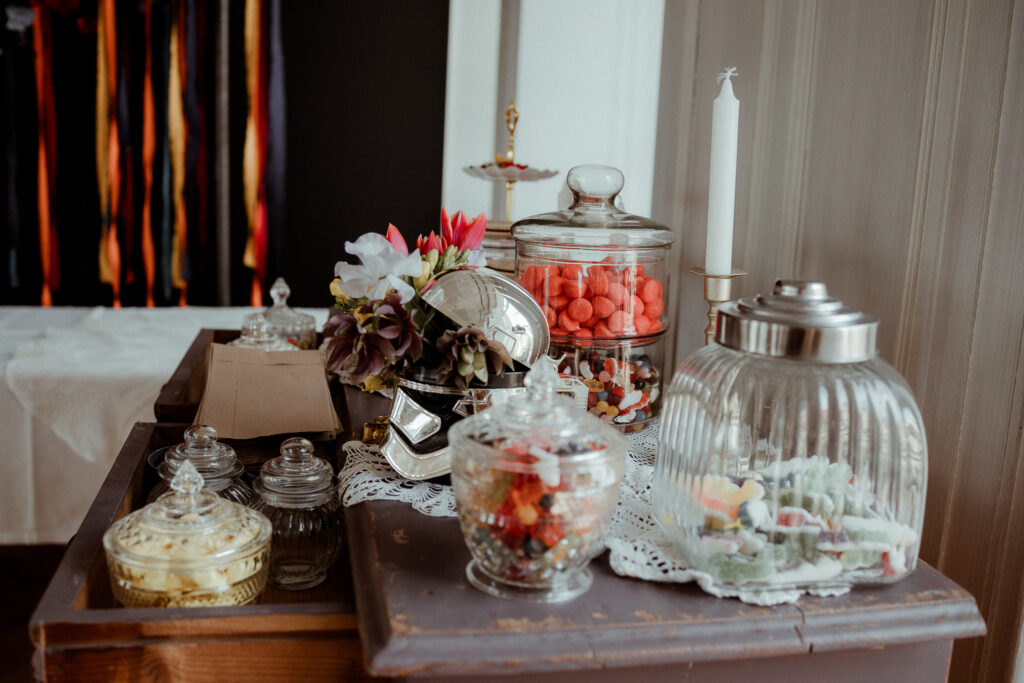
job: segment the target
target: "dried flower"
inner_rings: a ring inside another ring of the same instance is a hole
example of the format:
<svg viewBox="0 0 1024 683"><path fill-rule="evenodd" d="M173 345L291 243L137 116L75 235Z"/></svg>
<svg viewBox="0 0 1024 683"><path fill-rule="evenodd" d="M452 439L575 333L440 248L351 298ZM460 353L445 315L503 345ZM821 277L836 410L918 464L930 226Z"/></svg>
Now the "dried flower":
<svg viewBox="0 0 1024 683"><path fill-rule="evenodd" d="M504 345L497 341L487 339L483 331L477 327L471 325L462 327L457 331L446 330L437 341L437 349L443 356L437 370L437 378L440 383L444 384L454 377L454 382L460 389L464 389L475 379L484 384L488 383L489 371L501 376L505 370L514 368L512 359Z"/></svg>

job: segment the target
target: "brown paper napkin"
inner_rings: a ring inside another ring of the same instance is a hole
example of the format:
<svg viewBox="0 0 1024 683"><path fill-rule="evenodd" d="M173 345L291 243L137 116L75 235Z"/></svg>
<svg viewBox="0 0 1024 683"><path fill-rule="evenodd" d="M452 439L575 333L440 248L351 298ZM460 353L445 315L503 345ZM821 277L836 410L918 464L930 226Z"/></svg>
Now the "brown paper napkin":
<svg viewBox="0 0 1024 683"><path fill-rule="evenodd" d="M337 432L342 426L334 409L320 352L316 350L270 352L236 348L222 344L212 344L209 354L209 371L205 389L195 420L196 424L206 424L215 428L221 438L245 439L271 435L313 432Z"/></svg>

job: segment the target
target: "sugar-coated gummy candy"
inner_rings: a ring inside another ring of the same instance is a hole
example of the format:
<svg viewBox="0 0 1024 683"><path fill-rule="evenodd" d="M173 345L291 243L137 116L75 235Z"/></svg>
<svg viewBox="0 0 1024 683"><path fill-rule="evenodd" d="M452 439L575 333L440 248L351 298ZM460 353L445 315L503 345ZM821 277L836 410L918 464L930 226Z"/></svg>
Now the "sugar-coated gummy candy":
<svg viewBox="0 0 1024 683"><path fill-rule="evenodd" d="M605 274L600 271L588 273L587 284L591 292L596 296L602 296L607 294L609 282Z"/></svg>
<svg viewBox="0 0 1024 683"><path fill-rule="evenodd" d="M600 318L608 318L616 309L615 305L609 298L602 296L596 296L592 302L595 315Z"/></svg>
<svg viewBox="0 0 1024 683"><path fill-rule="evenodd" d="M569 316L578 322L588 320L593 314L593 308L592 303L583 298L575 298L568 304L567 311Z"/></svg>
<svg viewBox="0 0 1024 683"><path fill-rule="evenodd" d="M567 296L560 295L549 297L548 304L557 311L561 311L567 307L570 300Z"/></svg>
<svg viewBox="0 0 1024 683"><path fill-rule="evenodd" d="M579 329L579 322L570 315L569 315L567 311L562 311L558 317L558 326L563 330L567 332L572 332Z"/></svg>
<svg viewBox="0 0 1024 683"><path fill-rule="evenodd" d="M628 292L625 286L617 282L610 282L608 286L607 298L614 304L617 306L621 305L626 299Z"/></svg>
<svg viewBox="0 0 1024 683"><path fill-rule="evenodd" d="M559 275L549 275L544 282L544 289L548 296L556 296L562 294L564 287L564 279Z"/></svg>
<svg viewBox="0 0 1024 683"><path fill-rule="evenodd" d="M608 317L607 328L613 333L620 333L625 330L628 322L627 317L623 311L617 310Z"/></svg>
<svg viewBox="0 0 1024 683"><path fill-rule="evenodd" d="M660 282L654 278L648 278L643 284L640 289L640 296L646 304L662 298L662 287Z"/></svg>

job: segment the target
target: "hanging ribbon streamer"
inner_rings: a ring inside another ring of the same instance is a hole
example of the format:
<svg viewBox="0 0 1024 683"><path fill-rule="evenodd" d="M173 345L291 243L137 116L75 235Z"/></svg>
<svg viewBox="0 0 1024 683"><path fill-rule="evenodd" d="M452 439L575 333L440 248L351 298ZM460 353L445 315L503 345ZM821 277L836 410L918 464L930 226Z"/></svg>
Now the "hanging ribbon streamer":
<svg viewBox="0 0 1024 683"><path fill-rule="evenodd" d="M156 144L155 125L155 108L153 84L152 0L145 0L144 14L146 46L143 94L143 137L142 156L144 191L142 214L141 247L146 288L146 307L154 307L155 254L153 237L152 210L153 168Z"/></svg>
<svg viewBox="0 0 1024 683"><path fill-rule="evenodd" d="M36 18L33 27L33 43L34 47L38 121L38 202L40 253L43 279L40 302L44 306L52 306L53 291L59 290L59 266L56 229L51 203L56 175L56 124L52 74L52 41L49 13L38 0L32 3Z"/></svg>
<svg viewBox="0 0 1024 683"><path fill-rule="evenodd" d="M262 47L261 28L262 0L247 0L245 20L245 44L247 85L249 106L243 155L243 173L244 195L249 228L249 234L243 256L243 264L254 270L251 292L251 306L262 306L262 285L264 278L266 239L265 209L262 193L263 156L260 139L262 130L265 141L265 127L262 118L261 95Z"/></svg>
<svg viewBox="0 0 1024 683"><path fill-rule="evenodd" d="M173 286L180 290L179 305L185 305L187 298L187 282L184 278L183 266L185 257L187 225L184 202L185 146L187 133L185 120L182 89L184 68L182 50L182 39L183 17L181 11L173 11L170 45L168 100L168 130L171 158L172 191L174 214L174 227L171 270Z"/></svg>
<svg viewBox="0 0 1024 683"><path fill-rule="evenodd" d="M117 218L120 199L120 144L117 117L117 63L116 12L114 0L101 0L97 20L97 139L96 143L97 161L97 171L100 191L101 233L99 252L99 265L100 281L111 285L113 298L112 305L116 308L120 307L121 258L117 232Z"/></svg>
<svg viewBox="0 0 1024 683"><path fill-rule="evenodd" d="M284 244L285 218L286 126L286 110L283 43L281 35L281 19L282 5L281 0L267 0L268 6L266 26L268 37L265 42L267 49L268 73L265 81L267 93L265 100L267 104L266 166L264 180L266 189L267 239L268 247L265 252L268 272L273 276L281 273L280 260Z"/></svg>

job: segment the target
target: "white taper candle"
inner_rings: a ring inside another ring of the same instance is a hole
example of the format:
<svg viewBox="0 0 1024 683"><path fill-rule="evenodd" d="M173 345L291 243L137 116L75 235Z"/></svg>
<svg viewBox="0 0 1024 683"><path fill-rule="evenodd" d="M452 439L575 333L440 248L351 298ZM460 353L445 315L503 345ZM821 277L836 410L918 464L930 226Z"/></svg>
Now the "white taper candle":
<svg viewBox="0 0 1024 683"><path fill-rule="evenodd" d="M707 274L728 275L731 271L738 136L739 102L732 91L731 78L736 75L736 67L730 67L717 77L722 84L719 95L714 99L712 128L705 270Z"/></svg>

